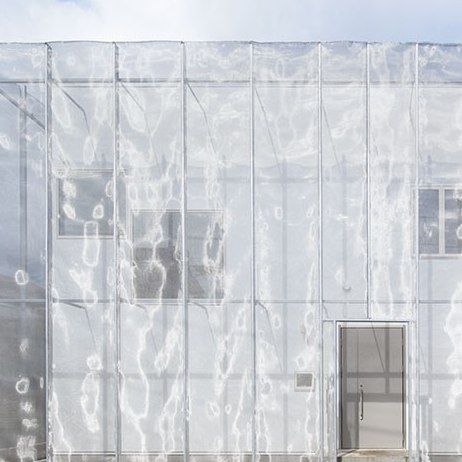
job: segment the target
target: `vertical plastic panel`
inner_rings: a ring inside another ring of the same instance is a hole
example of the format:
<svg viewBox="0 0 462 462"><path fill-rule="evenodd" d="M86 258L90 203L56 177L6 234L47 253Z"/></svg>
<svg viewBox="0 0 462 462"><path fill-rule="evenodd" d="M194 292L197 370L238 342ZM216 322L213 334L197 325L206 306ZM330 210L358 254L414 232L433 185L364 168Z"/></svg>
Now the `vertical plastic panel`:
<svg viewBox="0 0 462 462"><path fill-rule="evenodd" d="M420 299L426 303L420 303L419 320L420 375L422 451L433 453L461 453L462 441L457 421L460 415L460 378L461 368L460 313L461 307L458 302L462 299L460 280L462 269L459 246L460 206L460 177L462 166L460 155L460 138L462 91L460 84L462 77L462 51L460 46L422 45L419 49L420 80L419 84L420 138L419 178L421 187L435 191L438 196L438 206L433 208L430 202L421 201L421 216L427 216L431 213L438 215L438 221L434 223L438 230L437 249L427 248L425 256L421 247L419 274ZM421 226L419 239L421 243L430 229Z"/></svg>
<svg viewBox="0 0 462 462"><path fill-rule="evenodd" d="M414 207L415 160L415 88L414 84L415 52L415 45L373 44L369 46L370 72L369 103L370 151L369 158L370 192L370 233L371 317L390 318L412 315L412 303L415 297L414 245L415 216Z"/></svg>
<svg viewBox="0 0 462 462"><path fill-rule="evenodd" d="M322 123L323 187L323 280L325 301L351 301L362 302L366 300L367 280L367 208L366 171L366 47L362 44L335 43L322 46L322 85L323 119Z"/></svg>
<svg viewBox="0 0 462 462"><path fill-rule="evenodd" d="M121 420L120 425L122 454L137 454L141 460L183 452L184 390L184 361L183 318L181 302L182 294L181 201L182 149L181 47L180 43L122 43L118 45L120 80L118 94L120 111L119 142L119 168L117 186L119 239L119 294L121 301Z"/></svg>
<svg viewBox="0 0 462 462"><path fill-rule="evenodd" d="M99 453L103 459L110 458L115 451L115 348L114 321L113 212L114 96L112 79L114 74L114 49L112 44L58 43L52 45L51 94L51 162L52 176L49 181L53 196L51 232L52 236L52 327L53 354L51 398L51 442L56 460L66 459L73 454L86 454Z"/></svg>
<svg viewBox="0 0 462 462"><path fill-rule="evenodd" d="M189 263L188 269L189 353L190 414L189 423L191 458L199 461L202 454L217 458L219 453L230 453L240 458L251 451L252 431L251 307L250 302L251 281L250 180L250 146L249 91L250 49L248 44L193 44L186 45L187 105L187 200L186 233Z"/></svg>
<svg viewBox="0 0 462 462"><path fill-rule="evenodd" d="M122 369L123 380L121 394L122 419L121 424L122 451L126 460L131 460L126 454L138 454L140 460L150 460L151 455L165 457L169 454L182 452L183 443L182 419L183 415L183 353L182 310L178 303L160 301L153 303L127 303L121 305Z"/></svg>
<svg viewBox="0 0 462 462"><path fill-rule="evenodd" d="M299 454L315 454L319 448L318 417L319 411L319 398L317 394L318 368L316 323L317 319L317 305L311 304L318 299L318 86L318 46L310 44L255 44L253 59L254 66L255 178L256 186L255 209L256 231L256 280L258 304L257 318L257 394L259 398L257 424L257 451L262 454L286 453ZM308 390L295 390L295 373L312 373L315 384Z"/></svg>
<svg viewBox="0 0 462 462"><path fill-rule="evenodd" d="M297 458L303 455L314 455L318 453L320 446L319 422L321 409L318 388L320 358L318 348L319 334L316 330L318 319L318 306L300 303L257 303L257 358L258 364L257 385L258 401L257 439L259 456L267 455L271 458L281 453ZM303 374L310 374L311 385L305 387L297 387L297 377Z"/></svg>
<svg viewBox="0 0 462 462"><path fill-rule="evenodd" d="M114 451L114 415L113 408L114 402L115 384L113 372L114 368L111 325L112 305L108 303L95 303L91 305L74 302L65 301L55 303L53 307L53 390L52 413L52 438L55 454L58 460L61 455L68 457L73 453L90 453L94 452L109 453Z"/></svg>
<svg viewBox="0 0 462 462"><path fill-rule="evenodd" d="M420 89L419 96L420 118L420 155L419 176L421 187L439 187L450 190L456 204L460 204L459 192L462 169L462 160L460 156L460 128L462 121L462 113L460 109L462 102L462 87L458 84L462 79L462 54L460 46L425 45L420 47ZM462 261L456 253L448 257L432 256L420 259L420 298L424 301L451 301L457 293L462 272ZM448 225L442 216L439 223L440 231L447 242L460 242L456 227L450 236L444 233L443 227ZM450 219L450 212L443 201L439 216L445 213ZM442 253L449 254L443 247Z"/></svg>
<svg viewBox="0 0 462 462"><path fill-rule="evenodd" d="M112 195L113 137L113 48L111 44L59 43L52 45L52 91L51 122L53 210L54 214L53 239L53 288L55 298L82 299L86 304L109 298L113 287L107 284L107 272L113 269L112 218ZM101 83L101 77L112 80Z"/></svg>
<svg viewBox="0 0 462 462"><path fill-rule="evenodd" d="M255 120L256 210L256 258L258 299L263 300L317 300L318 280L317 276L318 200L318 100L317 71L318 55L316 45L303 45L305 54L306 82L297 84L278 79L270 83L257 83L254 90ZM265 63L264 59L268 53L278 62L278 67L283 68L287 60L290 67L286 46L282 47L279 58L275 56L279 46L257 46L255 48L254 65L256 74L271 74L271 67ZM301 44L294 49L300 54Z"/></svg>
<svg viewBox="0 0 462 462"><path fill-rule="evenodd" d="M3 257L0 263L0 298L7 299L23 298L36 299L44 299L45 263L45 141L45 90L44 86L45 50L44 46L2 45L0 49L0 71L5 73L5 80L25 80L21 83L0 83L0 112L1 116L0 147L2 167L0 171L0 179L3 190L3 198L0 208L2 215L0 251ZM6 75L6 69L8 65L13 66ZM42 82L31 82L42 78Z"/></svg>
<svg viewBox="0 0 462 462"><path fill-rule="evenodd" d="M420 380L421 382L420 391L422 431L422 450L434 453L460 453L462 448L462 437L459 424L462 411L460 376L462 371L462 348L460 338L460 333L462 326L461 312L462 306L456 303L439 305L421 304L419 324L420 334L419 343L421 354Z"/></svg>
<svg viewBox="0 0 462 462"><path fill-rule="evenodd" d="M419 460L426 455L425 451L420 442L421 430L421 406L419 390L420 388L420 378L419 374L422 367L420 359L419 340L419 329L418 322L414 321L407 324L406 334L407 338L405 350L406 358L405 364L406 376L406 415L407 419L406 436L408 454L410 459L415 460Z"/></svg>
<svg viewBox="0 0 462 462"><path fill-rule="evenodd" d="M0 142L0 182L2 189L2 198L0 202L0 360L1 397L0 416L0 459L9 461L41 459L45 457L45 286L46 225L45 122L45 93L44 78L46 66L45 47L41 45L1 44L0 49Z"/></svg>
<svg viewBox="0 0 462 462"><path fill-rule="evenodd" d="M0 413L0 456L3 460L14 461L27 459L32 460L39 460L45 458L45 434L46 430L45 409L45 302L9 302L1 301L0 306L0 355L2 394Z"/></svg>
<svg viewBox="0 0 462 462"><path fill-rule="evenodd" d="M323 433L323 446L322 453L324 460L333 461L337 460L337 440L338 436L337 429L337 414L338 410L337 399L337 350L336 333L337 323L330 321L325 321L323 324L322 338L323 360L323 376L322 380L323 402L322 419L323 425L322 429Z"/></svg>

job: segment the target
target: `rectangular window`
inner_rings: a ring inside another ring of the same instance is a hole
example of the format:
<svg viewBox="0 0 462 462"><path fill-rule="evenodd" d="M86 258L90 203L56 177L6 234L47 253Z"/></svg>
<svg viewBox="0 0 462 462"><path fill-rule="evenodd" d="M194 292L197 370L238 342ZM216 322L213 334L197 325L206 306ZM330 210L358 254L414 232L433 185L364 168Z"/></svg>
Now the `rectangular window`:
<svg viewBox="0 0 462 462"><path fill-rule="evenodd" d="M444 202L445 214L444 220L445 232L444 250L446 254L462 254L462 190L445 190Z"/></svg>
<svg viewBox="0 0 462 462"><path fill-rule="evenodd" d="M75 172L58 180L58 236L63 237L100 237L113 235L113 228L112 171L104 172Z"/></svg>
<svg viewBox="0 0 462 462"><path fill-rule="evenodd" d="M435 189L424 189L420 190L419 201L419 252L422 254L439 254L439 190Z"/></svg>
<svg viewBox="0 0 462 462"><path fill-rule="evenodd" d="M182 255L181 242L181 211L169 210L167 211L134 211L132 220L134 280L135 299L178 299L181 295ZM224 270L223 239L223 230L222 213L215 211L187 211L187 234L186 238L188 253L188 297L194 299L221 299L223 295L223 274Z"/></svg>
<svg viewBox="0 0 462 462"><path fill-rule="evenodd" d="M434 255L438 256L462 254L462 191L457 189L453 189L442 187L433 187L435 188L421 189L419 192L419 253L425 255Z"/></svg>

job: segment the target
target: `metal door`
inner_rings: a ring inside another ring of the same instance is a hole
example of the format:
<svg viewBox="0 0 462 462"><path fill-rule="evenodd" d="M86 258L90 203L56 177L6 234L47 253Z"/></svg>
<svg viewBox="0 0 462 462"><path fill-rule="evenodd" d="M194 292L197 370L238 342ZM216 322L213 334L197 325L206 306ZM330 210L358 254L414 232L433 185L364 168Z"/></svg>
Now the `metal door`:
<svg viewBox="0 0 462 462"><path fill-rule="evenodd" d="M404 447L404 363L403 359L404 327L372 326L362 327L342 327L340 332L341 348L341 395L341 441L342 449L399 449Z"/></svg>

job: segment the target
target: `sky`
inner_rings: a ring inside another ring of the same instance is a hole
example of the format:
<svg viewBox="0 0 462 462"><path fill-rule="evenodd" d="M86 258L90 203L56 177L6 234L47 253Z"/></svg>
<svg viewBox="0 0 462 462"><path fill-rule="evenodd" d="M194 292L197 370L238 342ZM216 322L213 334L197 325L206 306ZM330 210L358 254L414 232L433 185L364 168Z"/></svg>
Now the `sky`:
<svg viewBox="0 0 462 462"><path fill-rule="evenodd" d="M133 40L227 40L283 41L328 41L332 40L462 42L462 0L216 0L0 0L0 41L106 40L110 41Z"/></svg>

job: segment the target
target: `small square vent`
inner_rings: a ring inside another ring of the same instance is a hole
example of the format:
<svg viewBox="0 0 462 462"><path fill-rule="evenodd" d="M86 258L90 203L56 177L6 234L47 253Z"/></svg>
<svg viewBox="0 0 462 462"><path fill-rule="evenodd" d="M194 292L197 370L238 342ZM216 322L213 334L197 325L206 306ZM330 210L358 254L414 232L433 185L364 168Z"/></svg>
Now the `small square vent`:
<svg viewBox="0 0 462 462"><path fill-rule="evenodd" d="M311 372L295 372L295 391L312 391L314 386L314 374Z"/></svg>

